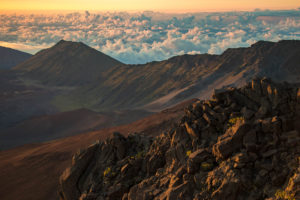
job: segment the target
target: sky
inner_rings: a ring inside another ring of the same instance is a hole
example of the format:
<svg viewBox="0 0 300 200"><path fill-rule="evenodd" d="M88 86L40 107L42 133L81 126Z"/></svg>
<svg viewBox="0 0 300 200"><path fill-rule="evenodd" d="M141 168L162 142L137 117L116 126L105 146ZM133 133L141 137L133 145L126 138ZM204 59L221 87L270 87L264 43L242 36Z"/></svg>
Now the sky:
<svg viewBox="0 0 300 200"><path fill-rule="evenodd" d="M0 10L86 10L109 11L134 11L149 10L160 11L179 12L220 11L243 10L264 9L292 9L300 7L300 0L0 0Z"/></svg>
<svg viewBox="0 0 300 200"><path fill-rule="evenodd" d="M82 42L125 63L132 64L140 64L156 60L163 60L177 55L210 53L211 54L220 54L228 48L247 47L260 40L277 41L285 39L300 39L300 0L0 0L0 46L8 47L34 54L42 49L50 47L62 39L70 41Z"/></svg>
<svg viewBox="0 0 300 200"><path fill-rule="evenodd" d="M0 14L0 46L5 46L31 53L35 53L42 49L50 47L62 39L70 41L82 42L125 63L132 64L144 63L156 60L163 60L177 55L188 54L200 54L205 53L216 54L220 54L228 48L247 47L260 40L274 41L275 42L285 39L300 39L300 9L277 11L259 10L247 12L188 13L182 14L175 14L156 12L138 12L134 13L122 12L94 12L90 11L55 14Z"/></svg>

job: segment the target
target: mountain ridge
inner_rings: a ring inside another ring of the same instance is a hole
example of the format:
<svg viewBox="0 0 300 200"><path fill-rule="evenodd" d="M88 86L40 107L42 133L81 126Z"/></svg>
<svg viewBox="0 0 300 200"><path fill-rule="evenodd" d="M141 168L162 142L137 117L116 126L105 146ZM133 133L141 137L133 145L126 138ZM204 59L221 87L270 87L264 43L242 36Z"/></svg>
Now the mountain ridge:
<svg viewBox="0 0 300 200"><path fill-rule="evenodd" d="M31 54L14 49L6 47L4 47L0 46L0 58L1 56L0 65L0 69L10 69L20 63L26 60L32 56Z"/></svg>
<svg viewBox="0 0 300 200"><path fill-rule="evenodd" d="M284 40L279 42L267 42L261 41L246 48L242 48L228 49L220 55L210 55L208 54L176 56L160 62L153 62L142 65L127 65L115 66L104 72L103 75L105 79L89 84L70 93L70 98L66 96L57 97L58 102L68 99L77 99L73 106L80 107L85 102L89 108L93 109L145 107L155 101L177 91L183 90L171 98L161 102L151 108L155 110L160 110L166 107L184 100L192 98L208 98L211 94L214 88L220 88L226 85L241 86L254 77L270 77L277 81L289 80L295 82L300 80L300 72L296 67L300 62L299 58L300 48L300 41L296 40ZM84 99L81 99L82 95L77 94L84 94ZM92 101L86 101L86 99L92 99Z"/></svg>
<svg viewBox="0 0 300 200"><path fill-rule="evenodd" d="M52 85L60 85L75 86L88 83L100 77L101 72L113 66L118 65L122 63L105 54L95 49L88 46L81 42L74 42L70 41L60 40L57 44L47 49L42 50L26 61L14 67L14 70L22 71L31 78L36 79L40 81L45 84Z"/></svg>
<svg viewBox="0 0 300 200"><path fill-rule="evenodd" d="M241 86L254 77L270 77L277 81L283 81L288 80L294 82L299 81L300 70L299 66L300 42L296 40L285 40L277 42L260 41L248 47L229 49L219 55L211 55L207 54L175 56L163 61L156 61L140 65L125 65L80 42L72 42L62 40L51 48L41 51L11 71L13 74L11 80L6 73L0 73L1 79L4 84L0 89L3 102L0 107L3 114L0 118L12 125L28 117L45 114L51 114L84 108L99 112L105 112L113 110L146 110L152 112L156 112L191 98L208 98L214 89L226 86ZM32 102L39 102L37 108L33 110L27 106ZM103 57L110 62L107 66L102 60Z"/></svg>

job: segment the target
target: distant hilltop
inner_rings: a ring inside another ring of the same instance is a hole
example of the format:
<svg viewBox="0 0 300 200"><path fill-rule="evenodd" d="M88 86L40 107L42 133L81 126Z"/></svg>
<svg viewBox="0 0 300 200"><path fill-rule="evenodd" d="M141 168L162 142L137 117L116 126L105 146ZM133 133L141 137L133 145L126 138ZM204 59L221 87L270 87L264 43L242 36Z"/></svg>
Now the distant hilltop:
<svg viewBox="0 0 300 200"><path fill-rule="evenodd" d="M20 63L26 60L32 56L33 55L23 52L13 49L5 47L1 47L0 45L0 70L3 69L10 69Z"/></svg>

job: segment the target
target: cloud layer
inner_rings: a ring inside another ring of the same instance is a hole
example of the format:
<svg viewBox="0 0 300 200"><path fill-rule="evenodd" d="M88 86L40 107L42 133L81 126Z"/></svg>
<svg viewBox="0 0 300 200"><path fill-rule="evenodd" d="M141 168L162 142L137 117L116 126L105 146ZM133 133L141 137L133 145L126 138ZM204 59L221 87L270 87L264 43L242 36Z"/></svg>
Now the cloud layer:
<svg viewBox="0 0 300 200"><path fill-rule="evenodd" d="M259 40L263 40L276 41L284 39L300 39L300 10L280 11L258 11L252 12L201 13L185 14L166 14L153 12L133 13L91 13L87 11L83 13L49 14L45 15L36 14L32 15L22 15L4 14L0 15L0 45L7 46L29 52L34 53L43 48L48 47L62 39L76 41L81 41L123 62L133 64L166 59L174 55L204 53L219 54L229 47L243 47L248 46Z"/></svg>

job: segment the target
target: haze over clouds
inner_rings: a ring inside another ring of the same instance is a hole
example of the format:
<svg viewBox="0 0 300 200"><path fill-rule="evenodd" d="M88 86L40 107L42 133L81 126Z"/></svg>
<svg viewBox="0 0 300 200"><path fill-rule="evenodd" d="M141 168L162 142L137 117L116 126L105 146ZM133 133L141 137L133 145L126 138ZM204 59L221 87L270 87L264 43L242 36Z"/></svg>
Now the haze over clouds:
<svg viewBox="0 0 300 200"><path fill-rule="evenodd" d="M110 13L109 12L103 13L90 12L40 15L42 14L25 15L5 14L0 15L0 46L6 46L32 53L52 45L62 39L76 41L81 41L125 63L143 63L155 60L162 60L172 56L186 53L190 54L203 53L219 54L229 47L234 47L249 46L259 40L263 40L276 41L284 39L300 39L300 10L291 10L289 11L266 11L244 12L208 13L178 14L166 14L153 12L131 13L122 12Z"/></svg>

